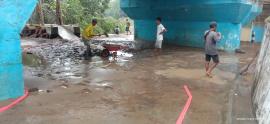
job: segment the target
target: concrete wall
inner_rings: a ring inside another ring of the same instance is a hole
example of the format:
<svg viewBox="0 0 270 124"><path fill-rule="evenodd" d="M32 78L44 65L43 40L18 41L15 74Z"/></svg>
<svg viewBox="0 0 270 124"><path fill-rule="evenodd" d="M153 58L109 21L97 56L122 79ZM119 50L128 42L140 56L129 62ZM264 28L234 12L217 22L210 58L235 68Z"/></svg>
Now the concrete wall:
<svg viewBox="0 0 270 124"><path fill-rule="evenodd" d="M203 35L205 31L209 28L209 22L213 21L217 21L219 25L218 27L219 31L223 34L223 40L217 44L220 49L228 50L232 50L236 49L240 47L240 37L241 29L242 25L247 23L254 19L261 12L261 8L256 4L252 3L248 0L188 0L190 1L182 0L121 0L121 8L126 12L128 16L135 20L135 31L136 39L145 41L150 42L154 42L156 33L155 20L156 17L162 17L164 21L164 26L167 27L168 31L165 35L165 43L170 43L180 45L196 47L203 47Z"/></svg>
<svg viewBox="0 0 270 124"><path fill-rule="evenodd" d="M249 27L243 27L241 30L241 41L248 42L252 41L251 40L251 28Z"/></svg>
<svg viewBox="0 0 270 124"><path fill-rule="evenodd" d="M265 29L264 25L260 24L254 24L256 25L252 26L252 28L247 27L243 27L241 30L241 41L248 42L252 41L251 40L251 37L252 31L255 31L255 42L257 43L261 43L263 39L264 35L264 31Z"/></svg>
<svg viewBox="0 0 270 124"><path fill-rule="evenodd" d="M263 24L256 24L252 27L254 28L252 29L255 33L255 42L260 43L262 42L264 34L264 31L265 29Z"/></svg>
<svg viewBox="0 0 270 124"><path fill-rule="evenodd" d="M253 97L253 103L256 116L258 120L259 124L270 124L270 79L270 34L270 24L268 24L267 27L265 34L263 39L262 46L259 56L256 68L255 78L254 82Z"/></svg>
<svg viewBox="0 0 270 124"><path fill-rule="evenodd" d="M203 37L205 31L208 30L209 26L209 22L192 22L172 21L164 21L163 23L164 25L168 30L164 37L165 43L167 43L185 46L198 47L202 47L204 46L204 42ZM218 47L222 49L231 50L233 50L240 47L240 34L241 26L240 24L226 23L219 23L218 26L218 31L223 33L222 34L222 40L218 43ZM135 20L135 38L141 40L147 41L150 42L154 42L156 38L156 25L154 20Z"/></svg>
<svg viewBox="0 0 270 124"><path fill-rule="evenodd" d="M11 98L15 98L23 95L24 90L23 75L22 59L21 55L20 36L19 34L22 30L26 22L29 18L35 7L37 0L1 0L0 3L0 40L0 100L3 100Z"/></svg>

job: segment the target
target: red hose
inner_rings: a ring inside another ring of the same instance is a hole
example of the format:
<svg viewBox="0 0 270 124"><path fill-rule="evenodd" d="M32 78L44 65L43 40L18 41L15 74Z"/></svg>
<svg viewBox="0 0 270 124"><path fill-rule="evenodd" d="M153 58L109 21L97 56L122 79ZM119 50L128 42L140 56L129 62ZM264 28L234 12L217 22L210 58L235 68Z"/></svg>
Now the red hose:
<svg viewBox="0 0 270 124"><path fill-rule="evenodd" d="M25 90L24 95L20 97L8 105L0 108L0 113L4 112L10 109L16 105L21 102L28 97L29 93L28 90Z"/></svg>
<svg viewBox="0 0 270 124"><path fill-rule="evenodd" d="M177 124L182 124L186 114L191 104L192 100L192 95L187 86L185 84L184 88L187 95L189 97L180 115L176 123Z"/></svg>

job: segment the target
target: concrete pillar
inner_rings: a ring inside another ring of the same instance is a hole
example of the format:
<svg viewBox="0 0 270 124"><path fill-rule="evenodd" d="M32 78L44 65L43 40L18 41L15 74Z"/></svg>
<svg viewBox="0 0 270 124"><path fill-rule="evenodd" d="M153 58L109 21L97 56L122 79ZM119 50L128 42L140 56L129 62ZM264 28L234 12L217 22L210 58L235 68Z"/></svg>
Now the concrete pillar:
<svg viewBox="0 0 270 124"><path fill-rule="evenodd" d="M255 33L255 42L260 43L262 42L264 36L265 30L264 24L265 25L264 23L255 23L252 27L252 31L256 32Z"/></svg>
<svg viewBox="0 0 270 124"><path fill-rule="evenodd" d="M149 42L155 42L156 32L155 18L159 17L163 18L163 24L168 30L164 37L165 43L187 46L196 47L203 47L203 36L205 31L209 29L209 24L212 20L218 22L218 30L223 34L222 41L218 43L218 48L225 50L234 50L240 48L240 37L241 29L242 25L252 21L261 11L261 8L255 3L250 2L250 0L188 0L190 1L182 0L121 0L121 7L128 16L135 20L135 37L137 40Z"/></svg>
<svg viewBox="0 0 270 124"><path fill-rule="evenodd" d="M165 34L165 43L166 43L184 46L197 47L203 47L204 45L204 41L203 36L205 31L209 29L209 22L195 22L173 21L166 21L166 19L163 23L169 31ZM222 40L218 43L218 47L221 49L228 50L233 50L240 47L240 42L241 24L237 23L231 23L219 22L218 25L218 31L223 33L222 34ZM155 20L135 20L135 37L137 40L149 42L154 42L156 37L156 29Z"/></svg>
<svg viewBox="0 0 270 124"><path fill-rule="evenodd" d="M1 0L0 3L0 59L0 100L3 100L11 98L15 98L23 95L24 91L23 72L23 68L21 58L20 35L19 35L27 21L30 17L36 5L37 0Z"/></svg>

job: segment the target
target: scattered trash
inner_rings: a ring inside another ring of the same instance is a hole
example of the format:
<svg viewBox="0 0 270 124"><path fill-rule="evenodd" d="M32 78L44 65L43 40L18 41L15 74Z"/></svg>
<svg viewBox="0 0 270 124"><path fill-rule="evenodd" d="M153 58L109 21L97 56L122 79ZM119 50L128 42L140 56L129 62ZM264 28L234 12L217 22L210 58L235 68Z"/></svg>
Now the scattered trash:
<svg viewBox="0 0 270 124"><path fill-rule="evenodd" d="M112 91L113 87L111 86L104 86L105 89L111 89Z"/></svg>
<svg viewBox="0 0 270 124"><path fill-rule="evenodd" d="M67 84L63 84L59 86L65 89L69 88L68 87L68 85Z"/></svg>
<svg viewBox="0 0 270 124"><path fill-rule="evenodd" d="M30 88L28 91L28 92L33 93L34 92L38 92L40 90L37 88Z"/></svg>
<svg viewBox="0 0 270 124"><path fill-rule="evenodd" d="M51 90L46 90L47 94L48 93L54 92Z"/></svg>
<svg viewBox="0 0 270 124"><path fill-rule="evenodd" d="M236 49L235 51L236 53L245 54L246 52L240 49Z"/></svg>
<svg viewBox="0 0 270 124"><path fill-rule="evenodd" d="M39 93L44 93L46 91L44 90L38 90Z"/></svg>
<svg viewBox="0 0 270 124"><path fill-rule="evenodd" d="M92 92L90 89L86 88L84 89L82 89L81 92L85 94L93 93Z"/></svg>

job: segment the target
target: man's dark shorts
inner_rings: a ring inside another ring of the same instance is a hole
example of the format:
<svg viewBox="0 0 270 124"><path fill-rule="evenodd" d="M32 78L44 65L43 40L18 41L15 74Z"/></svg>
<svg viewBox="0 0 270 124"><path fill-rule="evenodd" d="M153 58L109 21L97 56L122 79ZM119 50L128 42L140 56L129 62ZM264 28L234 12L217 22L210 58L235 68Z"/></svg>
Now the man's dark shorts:
<svg viewBox="0 0 270 124"><path fill-rule="evenodd" d="M212 59L214 63L219 63L219 56L217 55L210 55L206 54L206 56L205 60L208 62L212 61L210 60Z"/></svg>

